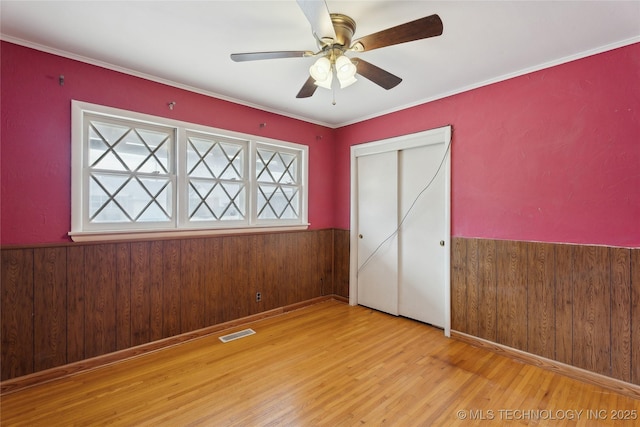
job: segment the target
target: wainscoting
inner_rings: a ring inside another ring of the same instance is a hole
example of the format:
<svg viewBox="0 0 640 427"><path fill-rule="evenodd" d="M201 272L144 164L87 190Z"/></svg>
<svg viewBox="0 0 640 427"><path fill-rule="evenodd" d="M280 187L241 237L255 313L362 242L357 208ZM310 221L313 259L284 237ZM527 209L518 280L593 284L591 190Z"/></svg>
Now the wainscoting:
<svg viewBox="0 0 640 427"><path fill-rule="evenodd" d="M627 382L640 385L640 249L460 238L453 238L452 243L451 291L452 311L452 329L470 335Z"/></svg>
<svg viewBox="0 0 640 427"><path fill-rule="evenodd" d="M348 263L349 231L329 229L299 232L151 241L90 244L65 244L2 248L1 337L1 379L6 380L192 331L326 295L348 296ZM262 292L262 301L256 302L256 292Z"/></svg>
<svg viewBox="0 0 640 427"><path fill-rule="evenodd" d="M328 230L191 239L93 244L67 244L2 248L1 348L2 381L167 338L328 295L349 296L349 230ZM640 386L640 249L463 238L452 238L451 297L453 330ZM262 301L255 302L256 292L262 292Z"/></svg>

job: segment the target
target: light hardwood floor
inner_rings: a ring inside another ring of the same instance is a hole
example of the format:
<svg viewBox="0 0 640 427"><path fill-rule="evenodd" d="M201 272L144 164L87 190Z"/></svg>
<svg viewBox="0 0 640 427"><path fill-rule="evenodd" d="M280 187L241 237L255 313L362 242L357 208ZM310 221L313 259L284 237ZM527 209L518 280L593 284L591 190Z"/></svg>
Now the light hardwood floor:
<svg viewBox="0 0 640 427"><path fill-rule="evenodd" d="M442 331L417 322L331 300L122 362L4 395L0 400L2 426L140 425L273 426L326 426L387 425L391 426L550 425L607 425L624 426L640 425L640 401L536 367L520 363L486 350L444 337ZM249 327L257 334L227 343L220 343L218 336ZM634 418L636 420L613 420L615 416Z"/></svg>

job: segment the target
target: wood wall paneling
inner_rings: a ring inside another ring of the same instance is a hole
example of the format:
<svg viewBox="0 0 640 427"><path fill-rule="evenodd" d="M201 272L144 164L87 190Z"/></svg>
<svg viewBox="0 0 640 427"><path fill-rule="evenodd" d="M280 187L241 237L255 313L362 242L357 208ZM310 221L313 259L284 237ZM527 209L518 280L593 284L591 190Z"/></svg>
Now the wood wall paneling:
<svg viewBox="0 0 640 427"><path fill-rule="evenodd" d="M116 268L117 272L116 289L116 316L117 320L116 339L116 347L118 351L132 346L132 333L131 329L132 321L131 296L132 286L132 261L131 244L127 243L116 244Z"/></svg>
<svg viewBox="0 0 640 427"><path fill-rule="evenodd" d="M76 362L85 359L85 282L85 246L71 246L67 248L67 363Z"/></svg>
<svg viewBox="0 0 640 427"><path fill-rule="evenodd" d="M611 375L611 304L609 248L593 246L574 246L574 325L573 348L573 365L605 375Z"/></svg>
<svg viewBox="0 0 640 427"><path fill-rule="evenodd" d="M281 251L276 250L281 247L285 237L283 234L268 234L262 237L262 247L264 250L258 251L256 255L256 261L258 266L258 273L256 287L256 291L261 293L262 299L261 303L265 311L277 308L280 300L280 288L277 283L282 279L285 268L285 259Z"/></svg>
<svg viewBox="0 0 640 427"><path fill-rule="evenodd" d="M496 342L497 338L497 268L496 247L497 241L484 239L478 241L478 337Z"/></svg>
<svg viewBox="0 0 640 427"><path fill-rule="evenodd" d="M556 291L555 318L555 339L556 355L555 360L571 365L573 365L573 336L574 328L573 324L574 316L574 299L573 295L574 291L574 266L573 257L574 247L570 245L557 245L555 249Z"/></svg>
<svg viewBox="0 0 640 427"><path fill-rule="evenodd" d="M611 274L611 376L631 383L631 355L632 351L631 332L632 307L631 302L631 269L630 250L622 248L610 248Z"/></svg>
<svg viewBox="0 0 640 427"><path fill-rule="evenodd" d="M63 244L44 247L2 249L2 378L6 379L112 352L304 301L335 292L334 282L340 282L348 297L348 231L318 230L312 231L173 240L86 244ZM262 301L256 302L255 294L262 291ZM338 249L334 246L337 240L344 245ZM346 259L337 260L336 252Z"/></svg>
<svg viewBox="0 0 640 427"><path fill-rule="evenodd" d="M333 287L333 293L340 296L345 297L349 297L349 282L350 254L350 232L347 230L333 230Z"/></svg>
<svg viewBox="0 0 640 427"><path fill-rule="evenodd" d="M255 312L256 279L257 251L256 245L258 241L256 236L233 236L223 238L223 264L224 284L222 292L224 321L245 317Z"/></svg>
<svg viewBox="0 0 640 427"><path fill-rule="evenodd" d="M209 238L204 241L205 246L204 269L204 273L205 279L204 283L205 289L204 293L205 313L205 325L208 326L222 322L224 301L222 297L222 289L224 285L223 264L223 240L218 238Z"/></svg>
<svg viewBox="0 0 640 427"><path fill-rule="evenodd" d="M528 246L519 242L509 241L496 241L496 279L497 283L496 292L497 308L496 319L496 342L519 349L526 349L528 340L527 319L528 308L537 309L528 305Z"/></svg>
<svg viewBox="0 0 640 427"><path fill-rule="evenodd" d="M479 307L480 303L479 298L480 293L479 274L479 239L467 239L467 251L466 281L467 297L467 312L466 331L461 331L479 337Z"/></svg>
<svg viewBox="0 0 640 427"><path fill-rule="evenodd" d="M345 230L322 230L314 231L175 240L2 249L2 379L8 379L228 321L305 301L330 293L348 297L349 263L349 232ZM576 245L452 238L452 325L455 330L640 385L640 250ZM255 302L255 292L262 292L262 302Z"/></svg>
<svg viewBox="0 0 640 427"><path fill-rule="evenodd" d="M632 249L630 258L631 264L631 313L631 382L640 385L640 249Z"/></svg>
<svg viewBox="0 0 640 427"><path fill-rule="evenodd" d="M468 310L467 305L466 263L467 263L466 245L467 239L459 238L452 238L451 243L451 329L463 332L467 331L466 323Z"/></svg>
<svg viewBox="0 0 640 427"><path fill-rule="evenodd" d="M204 263L206 259L205 247L204 243L205 239L185 239L181 241L181 264L180 268L181 272L180 288L181 314L181 333L187 332L199 329L205 327L205 302L204 298L205 280Z"/></svg>
<svg viewBox="0 0 640 427"><path fill-rule="evenodd" d="M165 338L178 335L181 330L181 242L176 240L168 240L163 242L162 261L162 275L163 279L162 286L162 337Z"/></svg>
<svg viewBox="0 0 640 427"><path fill-rule="evenodd" d="M640 308L640 287L638 249L613 248L596 246L454 238L452 242L452 329L471 335L624 381L640 384Z"/></svg>
<svg viewBox="0 0 640 427"><path fill-rule="evenodd" d="M150 317L151 307L150 292L152 285L151 274L152 276L151 242L135 242L130 244L131 262L131 278L130 283L131 305L131 346L134 346L146 343L150 341Z"/></svg>
<svg viewBox="0 0 640 427"><path fill-rule="evenodd" d="M149 293L150 303L149 336L149 342L156 341L163 338L163 280L164 282L162 260L163 262L163 242L159 241L152 241L150 249L150 266L151 270L150 277L150 288Z"/></svg>
<svg viewBox="0 0 640 427"><path fill-rule="evenodd" d="M555 358L556 329L555 309L556 299L555 276L555 248L553 244L537 243L527 243L527 250L527 323L527 340L526 351L551 359Z"/></svg>
<svg viewBox="0 0 640 427"><path fill-rule="evenodd" d="M47 248L34 252L34 371L38 371L61 365L66 363L67 322L66 299L66 248Z"/></svg>
<svg viewBox="0 0 640 427"><path fill-rule="evenodd" d="M34 323L33 319L34 305L34 286L33 279L34 260L33 249L13 250L2 251L1 288L2 299L0 308L2 317L1 331L2 335L1 348L2 380L32 373L34 368L34 357L33 353L34 341Z"/></svg>
<svg viewBox="0 0 640 427"><path fill-rule="evenodd" d="M117 350L116 339L117 334L116 325L116 275L117 269L116 256L116 244L104 244L102 245L91 245L85 247L84 272L85 309L84 326L84 345L86 358L102 355Z"/></svg>
<svg viewBox="0 0 640 427"><path fill-rule="evenodd" d="M319 263L318 268L319 270L318 275L320 278L320 295L331 295L335 294L333 283L333 230L321 230L318 234L318 246L320 249L318 260ZM312 248L310 256L313 256L313 250ZM347 263L349 259L347 256ZM347 243L347 248L349 247Z"/></svg>

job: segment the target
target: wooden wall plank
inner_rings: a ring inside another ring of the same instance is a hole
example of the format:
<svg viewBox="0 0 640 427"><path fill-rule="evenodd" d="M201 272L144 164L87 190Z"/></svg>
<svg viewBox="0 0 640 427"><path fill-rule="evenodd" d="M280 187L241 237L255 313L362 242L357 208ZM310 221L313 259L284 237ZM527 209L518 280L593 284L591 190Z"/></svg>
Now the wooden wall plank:
<svg viewBox="0 0 640 427"><path fill-rule="evenodd" d="M119 350L131 347L131 325L132 321L131 317L132 313L131 306L131 280L132 276L131 261L131 244L127 243L121 243L116 245L116 268L117 272L116 289L116 348Z"/></svg>
<svg viewBox="0 0 640 427"><path fill-rule="evenodd" d="M205 240L206 261L205 270L205 323L207 326L216 324L221 322L224 302L222 299L222 289L224 277L223 270L223 238L210 238Z"/></svg>
<svg viewBox="0 0 640 427"><path fill-rule="evenodd" d="M631 321L632 317L631 294L631 282L630 273L631 269L630 250L622 248L609 248L611 265L611 376L631 383Z"/></svg>
<svg viewBox="0 0 640 427"><path fill-rule="evenodd" d="M574 327L573 322L574 300L573 296L574 282L574 264L573 259L574 247L571 245L557 245L555 249L555 273L556 295L555 318L555 343L556 353L555 360L571 365L573 365L573 333Z"/></svg>
<svg viewBox="0 0 640 427"><path fill-rule="evenodd" d="M575 246L574 267L574 304L573 365L605 375L611 375L611 313L610 309L611 299L611 276L609 254L609 248L594 246Z"/></svg>
<svg viewBox="0 0 640 427"><path fill-rule="evenodd" d="M178 335L181 331L181 241L177 240L167 240L162 243L162 273L163 277L162 288L162 302L163 306L162 333L163 338Z"/></svg>
<svg viewBox="0 0 640 427"><path fill-rule="evenodd" d="M467 257L466 254L466 245L467 239L455 237L451 239L451 328L456 331L465 332L467 329L466 325L467 317L467 295L466 270Z"/></svg>
<svg viewBox="0 0 640 427"><path fill-rule="evenodd" d="M66 297L66 250L62 248L39 248L34 250L34 372L65 364L67 359L66 344L67 340L66 333L67 324Z"/></svg>
<svg viewBox="0 0 640 427"><path fill-rule="evenodd" d="M345 297L349 297L350 260L350 232L347 230L333 230L333 243L334 247L333 262L333 290L335 294Z"/></svg>
<svg viewBox="0 0 640 427"><path fill-rule="evenodd" d="M79 361L85 359L85 266L85 246L71 246L67 248L67 351L67 363Z"/></svg>
<svg viewBox="0 0 640 427"><path fill-rule="evenodd" d="M491 341L496 341L497 337L497 306L496 247L496 241L486 239L478 240L478 336Z"/></svg>
<svg viewBox="0 0 640 427"><path fill-rule="evenodd" d="M160 241L152 241L150 248L150 270L149 293L150 309L149 326L149 341L155 341L163 338L163 303L162 299L163 285L163 268L162 264L163 258L163 243Z"/></svg>
<svg viewBox="0 0 640 427"><path fill-rule="evenodd" d="M334 294L333 287L333 234L332 230L317 230L317 242L319 249L319 253L317 254L319 262L319 269L318 273L320 280L320 295L329 295Z"/></svg>
<svg viewBox="0 0 640 427"><path fill-rule="evenodd" d="M480 294L479 271L479 239L467 239L467 265L466 272L467 294L467 308L468 312L466 325L467 331L461 331L479 337L479 314Z"/></svg>
<svg viewBox="0 0 640 427"><path fill-rule="evenodd" d="M288 279L283 276L287 270L285 265L286 260L281 249L286 239L286 235L279 233L265 235L261 237L256 255L257 275L256 279L262 293L262 306L263 310L268 310L279 307L281 299L280 293L282 286L280 284ZM282 289L283 293L286 290Z"/></svg>
<svg viewBox="0 0 640 427"><path fill-rule="evenodd" d="M529 307L527 299L528 291L527 264L528 246L525 242L509 241L496 241L496 280L497 284L496 293L496 342L521 350L526 350L528 338L527 312Z"/></svg>
<svg viewBox="0 0 640 427"><path fill-rule="evenodd" d="M151 263L151 242L135 242L131 244L131 345L134 346L146 343L150 341L150 313Z"/></svg>
<svg viewBox="0 0 640 427"><path fill-rule="evenodd" d="M33 345L34 334L33 305L34 291L33 273L34 263L34 254L32 249L18 249L14 250L3 250L1 258L1 297L0 306L2 323L0 327L2 340L1 347L2 380L33 373L34 368Z"/></svg>
<svg viewBox="0 0 640 427"><path fill-rule="evenodd" d="M116 351L116 309L115 305L116 297L116 244L98 244L85 246L85 269L84 273L85 287L85 333L84 337L85 355L88 358Z"/></svg>
<svg viewBox="0 0 640 427"><path fill-rule="evenodd" d="M640 249L632 249L630 254L631 264L631 311L631 349L631 382L640 386Z"/></svg>
<svg viewBox="0 0 640 427"><path fill-rule="evenodd" d="M256 312L255 294L258 290L256 281L257 275L254 267L257 263L256 242L256 236L233 236L223 238L223 258L224 284L222 292L223 298L223 314L225 321L250 315Z"/></svg>
<svg viewBox="0 0 640 427"><path fill-rule="evenodd" d="M180 284L181 300L181 332L183 333L203 328L205 326L204 293L205 286L204 267L205 263L204 259L206 255L205 250L204 239L186 239L181 241L181 247L180 251L181 257L180 261L181 279Z"/></svg>
<svg viewBox="0 0 640 427"><path fill-rule="evenodd" d="M320 275L321 268L320 263L322 259L321 257L319 241L317 232L298 232L291 235L292 239L294 239L298 248L294 260L297 264L298 278L296 287L290 290L296 294L296 302L299 302L321 296L322 292L322 283Z"/></svg>
<svg viewBox="0 0 640 427"><path fill-rule="evenodd" d="M527 322L528 330L527 338L528 338L526 351L551 359L555 358L556 354L555 313L556 294L555 283L555 245L546 243L528 243L528 287L528 318Z"/></svg>

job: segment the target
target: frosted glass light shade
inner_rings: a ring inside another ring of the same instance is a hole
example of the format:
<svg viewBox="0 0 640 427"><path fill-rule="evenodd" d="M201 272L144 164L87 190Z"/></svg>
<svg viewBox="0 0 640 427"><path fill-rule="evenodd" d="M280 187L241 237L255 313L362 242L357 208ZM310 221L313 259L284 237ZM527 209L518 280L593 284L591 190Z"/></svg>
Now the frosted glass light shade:
<svg viewBox="0 0 640 427"><path fill-rule="evenodd" d="M351 62L349 58L343 55L338 57L335 64L336 66L336 73L337 77L340 82L340 87L344 88L349 86L357 81L354 76L355 76L357 70L355 65Z"/></svg>
<svg viewBox="0 0 640 427"><path fill-rule="evenodd" d="M316 85L322 87L330 89L333 76L331 67L331 63L329 59L325 57L321 57L311 66L309 70L311 77L313 77Z"/></svg>

